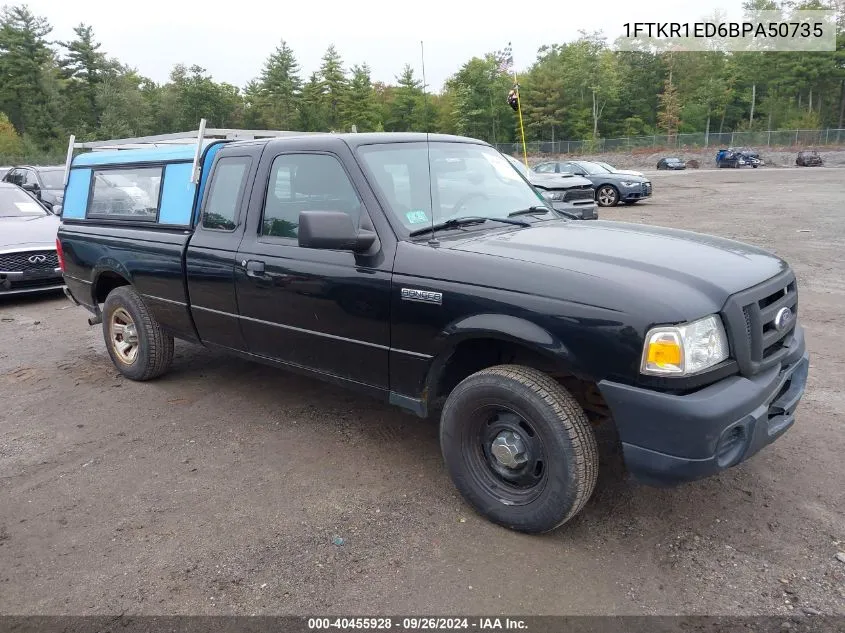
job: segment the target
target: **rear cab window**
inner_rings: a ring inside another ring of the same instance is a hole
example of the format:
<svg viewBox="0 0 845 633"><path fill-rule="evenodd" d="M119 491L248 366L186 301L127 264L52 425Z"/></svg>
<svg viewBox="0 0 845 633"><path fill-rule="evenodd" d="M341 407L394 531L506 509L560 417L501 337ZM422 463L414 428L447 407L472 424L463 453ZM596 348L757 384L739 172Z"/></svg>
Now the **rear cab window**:
<svg viewBox="0 0 845 633"><path fill-rule="evenodd" d="M233 231L237 225L238 204L242 197L245 184L251 163L251 158L236 156L222 158L217 162L212 175L210 187L202 214L202 226L206 229L226 231Z"/></svg>

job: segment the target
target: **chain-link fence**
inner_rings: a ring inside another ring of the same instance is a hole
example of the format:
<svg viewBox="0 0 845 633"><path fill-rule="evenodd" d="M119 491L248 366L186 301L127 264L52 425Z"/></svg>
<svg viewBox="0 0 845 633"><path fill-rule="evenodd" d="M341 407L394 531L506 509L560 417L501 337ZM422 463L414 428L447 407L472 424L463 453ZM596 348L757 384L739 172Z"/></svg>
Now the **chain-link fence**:
<svg viewBox="0 0 845 633"><path fill-rule="evenodd" d="M630 151L636 149L656 148L655 150L694 148L748 147L845 145L845 129L828 128L820 130L781 130L716 133L693 133L628 137L604 139L549 141L535 141L526 143L527 152L533 154L576 154ZM495 145L500 151L510 154L522 153L522 143L500 143Z"/></svg>

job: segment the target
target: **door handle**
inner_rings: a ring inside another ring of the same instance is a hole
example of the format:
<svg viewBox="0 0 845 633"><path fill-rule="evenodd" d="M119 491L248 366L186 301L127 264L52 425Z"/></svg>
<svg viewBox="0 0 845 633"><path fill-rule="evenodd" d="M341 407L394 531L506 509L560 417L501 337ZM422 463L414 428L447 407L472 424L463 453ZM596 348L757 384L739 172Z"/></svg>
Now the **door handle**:
<svg viewBox="0 0 845 633"><path fill-rule="evenodd" d="M252 260L248 260L245 265L246 271L247 276L252 277L257 277L264 276L265 270L265 263L262 261Z"/></svg>

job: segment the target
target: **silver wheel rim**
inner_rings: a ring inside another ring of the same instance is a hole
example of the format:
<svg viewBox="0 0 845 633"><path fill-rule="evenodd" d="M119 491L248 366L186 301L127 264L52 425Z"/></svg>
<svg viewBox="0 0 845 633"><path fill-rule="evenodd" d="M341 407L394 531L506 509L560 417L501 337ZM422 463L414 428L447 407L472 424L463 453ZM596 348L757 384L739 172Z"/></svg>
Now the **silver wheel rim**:
<svg viewBox="0 0 845 633"><path fill-rule="evenodd" d="M130 365L134 363L136 359L138 350L138 336L136 327L133 320L127 311L123 308L118 308L112 314L109 325L111 344L115 355L119 361L125 364Z"/></svg>
<svg viewBox="0 0 845 633"><path fill-rule="evenodd" d="M614 203L616 199L616 195L614 190L609 187L602 187L599 192L599 203L603 206L608 206Z"/></svg>

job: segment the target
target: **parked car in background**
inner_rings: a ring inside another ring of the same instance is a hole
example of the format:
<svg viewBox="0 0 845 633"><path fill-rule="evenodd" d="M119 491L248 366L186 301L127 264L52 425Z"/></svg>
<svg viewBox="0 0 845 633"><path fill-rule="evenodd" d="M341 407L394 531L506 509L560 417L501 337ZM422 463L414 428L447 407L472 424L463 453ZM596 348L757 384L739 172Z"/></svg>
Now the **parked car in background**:
<svg viewBox="0 0 845 633"><path fill-rule="evenodd" d="M10 183L0 183L0 296L62 289L63 282L56 251L56 238L60 220L27 192Z"/></svg>
<svg viewBox="0 0 845 633"><path fill-rule="evenodd" d="M737 153L728 149L721 149L717 152L715 161L718 168L738 168L745 165L745 160Z"/></svg>
<svg viewBox="0 0 845 633"><path fill-rule="evenodd" d="M758 152L749 148L729 148L729 151L733 151L739 155L744 160L745 164L749 165L754 168L756 168L763 165L764 163L760 157Z"/></svg>
<svg viewBox="0 0 845 633"><path fill-rule="evenodd" d="M686 169L686 163L682 160L678 158L674 157L664 157L659 160L657 164L657 170L682 170Z"/></svg>
<svg viewBox="0 0 845 633"><path fill-rule="evenodd" d="M634 175L644 177L644 174L641 172L632 170L618 169L609 164L605 162L595 161L590 161L595 164L605 169L609 172L613 173Z"/></svg>
<svg viewBox="0 0 845 633"><path fill-rule="evenodd" d="M550 174L571 173L588 179L595 189L596 201L600 207L607 207L616 206L619 202L633 203L652 195L652 184L646 177L629 174L609 172L604 168L590 161L551 161L537 164L533 169L539 174Z"/></svg>
<svg viewBox="0 0 845 633"><path fill-rule="evenodd" d="M52 209L54 205L63 203L65 166L17 166L12 168L3 177L3 181L15 184L31 193L49 209Z"/></svg>
<svg viewBox="0 0 845 633"><path fill-rule="evenodd" d="M577 219L589 220L598 218L594 189L591 182L587 179L567 173L558 175L542 174L526 167L524 163L508 155L504 156L554 208L565 215Z"/></svg>
<svg viewBox="0 0 845 633"><path fill-rule="evenodd" d="M817 151L811 150L799 151L796 160L796 165L806 167L819 166L823 166L823 161Z"/></svg>

